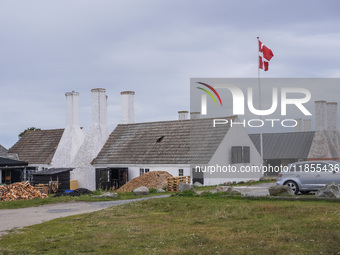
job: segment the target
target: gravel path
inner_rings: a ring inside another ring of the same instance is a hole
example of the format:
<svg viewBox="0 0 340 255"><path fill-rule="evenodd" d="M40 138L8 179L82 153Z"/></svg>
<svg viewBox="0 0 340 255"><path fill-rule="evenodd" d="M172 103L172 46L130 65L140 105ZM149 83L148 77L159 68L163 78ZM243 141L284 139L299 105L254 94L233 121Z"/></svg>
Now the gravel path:
<svg viewBox="0 0 340 255"><path fill-rule="evenodd" d="M272 186L276 186L276 183L264 183L260 184L247 186L233 186L233 190L234 189L242 193L243 195L248 196L264 196L269 195L269 193L268 188Z"/></svg>
<svg viewBox="0 0 340 255"><path fill-rule="evenodd" d="M5 230L10 230L15 228L19 229L28 226L41 223L47 221L57 218L86 213L97 211L104 209L109 207L116 206L138 201L151 199L158 198L163 198L171 196L169 195L163 195L159 196L156 196L125 200L106 201L100 202L74 202L45 205L37 207L33 207L17 209L6 209L0 210L0 236L5 234L8 232Z"/></svg>

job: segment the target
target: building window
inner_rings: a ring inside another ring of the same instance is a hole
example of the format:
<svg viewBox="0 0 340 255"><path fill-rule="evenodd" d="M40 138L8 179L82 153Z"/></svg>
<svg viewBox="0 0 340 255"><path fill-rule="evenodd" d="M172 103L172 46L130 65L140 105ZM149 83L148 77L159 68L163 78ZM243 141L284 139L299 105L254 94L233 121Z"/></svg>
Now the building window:
<svg viewBox="0 0 340 255"><path fill-rule="evenodd" d="M250 147L248 146L243 146L243 163L250 163Z"/></svg>
<svg viewBox="0 0 340 255"><path fill-rule="evenodd" d="M231 151L231 162L232 164L243 163L250 163L250 147L248 146L232 146Z"/></svg>
<svg viewBox="0 0 340 255"><path fill-rule="evenodd" d="M140 176L144 174L144 173L148 173L149 171L149 169L140 168Z"/></svg>
<svg viewBox="0 0 340 255"><path fill-rule="evenodd" d="M177 175L182 176L183 176L184 171L182 170L184 169L179 169L179 174Z"/></svg>

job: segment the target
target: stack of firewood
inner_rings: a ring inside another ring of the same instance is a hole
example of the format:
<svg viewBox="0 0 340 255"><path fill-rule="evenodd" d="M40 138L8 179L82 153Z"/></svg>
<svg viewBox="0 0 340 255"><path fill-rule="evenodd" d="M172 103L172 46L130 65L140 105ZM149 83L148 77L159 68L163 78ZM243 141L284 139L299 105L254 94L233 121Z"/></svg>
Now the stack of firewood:
<svg viewBox="0 0 340 255"><path fill-rule="evenodd" d="M48 197L48 195L42 193L38 190L31 186L28 181L24 182L19 182L4 186L0 186L0 201L6 201L21 200L25 200L37 198L44 198Z"/></svg>

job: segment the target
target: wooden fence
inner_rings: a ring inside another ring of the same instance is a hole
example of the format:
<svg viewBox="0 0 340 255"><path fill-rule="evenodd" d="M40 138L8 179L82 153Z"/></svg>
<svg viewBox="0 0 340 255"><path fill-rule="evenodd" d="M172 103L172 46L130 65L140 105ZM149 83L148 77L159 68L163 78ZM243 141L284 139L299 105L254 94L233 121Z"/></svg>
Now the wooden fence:
<svg viewBox="0 0 340 255"><path fill-rule="evenodd" d="M185 183L190 184L191 182L191 177L189 176L181 176L177 177L168 177L167 179L166 190L172 192L177 192L179 187L180 182L181 183Z"/></svg>

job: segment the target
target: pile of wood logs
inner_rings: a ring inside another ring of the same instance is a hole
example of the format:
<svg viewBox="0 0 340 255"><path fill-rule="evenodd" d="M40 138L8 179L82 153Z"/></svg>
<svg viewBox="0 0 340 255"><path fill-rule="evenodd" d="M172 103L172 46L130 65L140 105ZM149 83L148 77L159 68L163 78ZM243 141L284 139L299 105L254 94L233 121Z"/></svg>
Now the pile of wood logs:
<svg viewBox="0 0 340 255"><path fill-rule="evenodd" d="M28 181L24 182L19 182L4 186L0 186L0 201L6 201L21 200L25 200L37 198L44 198L48 197L48 195L42 193L38 190L31 186Z"/></svg>
<svg viewBox="0 0 340 255"><path fill-rule="evenodd" d="M166 186L166 183L167 177L172 177L172 175L165 171L152 171L135 178L128 182L117 190L119 192L130 192L134 190L134 189L142 186L146 186L148 188L162 188Z"/></svg>

